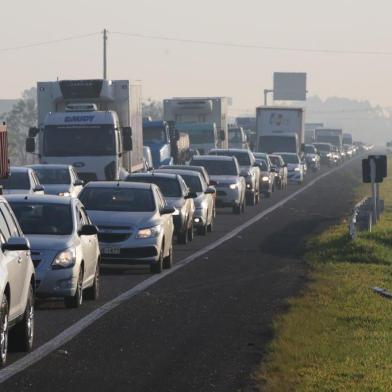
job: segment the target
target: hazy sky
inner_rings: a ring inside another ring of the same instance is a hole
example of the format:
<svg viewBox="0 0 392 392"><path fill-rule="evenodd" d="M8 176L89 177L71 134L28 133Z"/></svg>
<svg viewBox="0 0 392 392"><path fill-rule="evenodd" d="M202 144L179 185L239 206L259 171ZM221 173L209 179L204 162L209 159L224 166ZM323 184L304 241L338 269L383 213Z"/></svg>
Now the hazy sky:
<svg viewBox="0 0 392 392"><path fill-rule="evenodd" d="M124 32L166 36L188 39L219 41L282 47L371 51L392 51L392 0L267 0L200 0L194 1L182 0L67 0L19 0L2 4L0 30L0 49L32 43L100 31L105 27L111 32ZM238 109L251 109L261 102L263 89L272 87L272 71L303 71L309 74L309 92L323 97L339 95L369 101L391 107L392 55L367 56L361 55L300 53L254 49L229 48L140 39L110 34L108 48L109 77L113 79L125 78L142 80L144 96L158 99L173 96L223 95L233 97L233 106ZM57 78L96 78L102 75L102 50L101 37L97 35L88 38L14 51L1 51L0 98L18 97L21 91L35 84L36 80L53 80Z"/></svg>

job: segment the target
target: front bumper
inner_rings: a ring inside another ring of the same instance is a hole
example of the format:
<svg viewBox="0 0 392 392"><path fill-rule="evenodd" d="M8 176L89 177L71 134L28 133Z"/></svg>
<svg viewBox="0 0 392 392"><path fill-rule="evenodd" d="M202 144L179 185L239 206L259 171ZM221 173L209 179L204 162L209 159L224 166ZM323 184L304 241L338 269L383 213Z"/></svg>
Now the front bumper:
<svg viewBox="0 0 392 392"><path fill-rule="evenodd" d="M41 298L56 297L62 297L73 296L75 295L77 286L79 271L75 266L70 268L58 269L52 269L44 271L36 270L36 296Z"/></svg>
<svg viewBox="0 0 392 392"><path fill-rule="evenodd" d="M230 189L229 187L222 187L216 186L217 192L216 205L219 207L227 207L238 206L241 202L241 193L239 189L238 188L234 189Z"/></svg>
<svg viewBox="0 0 392 392"><path fill-rule="evenodd" d="M301 172L293 171L289 171L288 174L288 180L292 182L302 181L303 180L303 176Z"/></svg>

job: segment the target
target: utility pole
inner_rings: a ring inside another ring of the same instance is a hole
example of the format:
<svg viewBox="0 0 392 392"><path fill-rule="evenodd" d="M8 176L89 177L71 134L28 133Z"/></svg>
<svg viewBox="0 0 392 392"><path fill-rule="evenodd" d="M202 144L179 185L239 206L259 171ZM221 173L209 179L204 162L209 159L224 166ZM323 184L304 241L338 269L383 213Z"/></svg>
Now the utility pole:
<svg viewBox="0 0 392 392"><path fill-rule="evenodd" d="M103 31L103 79L106 80L107 78L107 31L106 27Z"/></svg>

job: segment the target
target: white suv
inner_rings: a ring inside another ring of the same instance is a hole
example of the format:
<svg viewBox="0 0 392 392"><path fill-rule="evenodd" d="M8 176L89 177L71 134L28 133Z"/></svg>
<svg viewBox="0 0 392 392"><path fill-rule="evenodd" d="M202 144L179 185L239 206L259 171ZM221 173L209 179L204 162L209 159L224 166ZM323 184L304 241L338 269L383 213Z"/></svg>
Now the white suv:
<svg viewBox="0 0 392 392"><path fill-rule="evenodd" d="M30 351L33 345L34 331L34 292L35 286L34 267L30 255L30 246L28 240L24 237L22 232L13 213L6 200L0 196L0 243L1 247L0 252L0 366L4 366L7 358L8 344L8 337L11 346L17 351Z"/></svg>

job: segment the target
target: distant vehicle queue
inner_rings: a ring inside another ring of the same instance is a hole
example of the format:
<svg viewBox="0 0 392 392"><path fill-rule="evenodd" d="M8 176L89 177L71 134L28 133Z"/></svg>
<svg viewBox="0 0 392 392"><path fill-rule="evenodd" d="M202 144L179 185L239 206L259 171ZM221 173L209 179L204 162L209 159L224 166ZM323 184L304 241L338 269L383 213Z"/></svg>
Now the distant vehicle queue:
<svg viewBox="0 0 392 392"><path fill-rule="evenodd" d="M309 172L317 172L321 166L337 166L366 147L360 143L353 143L348 134L344 134L344 145L341 130L314 131L314 140L304 143L304 114L301 108L258 107L255 121L249 119L232 126L228 124L228 99L223 97L201 98L175 98L164 101L164 118L159 120L141 119L140 85L130 85L128 81L91 80L44 82L38 84L38 127L31 128L26 143L26 152L35 153L38 138L38 163L24 167L1 168L0 184L4 196L0 196L0 256L5 262L0 264L0 366L6 363L8 344L8 332L13 327L22 352L32 348L34 333L34 298L62 298L66 307L73 308L81 306L84 298L94 300L99 297L100 267L144 265L153 273L159 273L173 266L173 243L186 244L192 241L195 233L204 236L212 231L221 208L230 208L234 215L243 214L246 208L262 203L262 195L268 197L292 184L302 184Z"/></svg>

